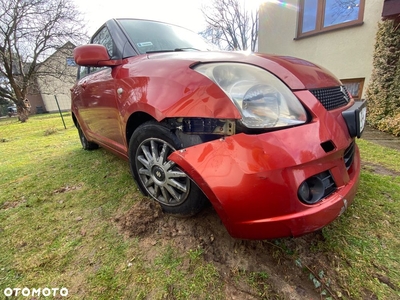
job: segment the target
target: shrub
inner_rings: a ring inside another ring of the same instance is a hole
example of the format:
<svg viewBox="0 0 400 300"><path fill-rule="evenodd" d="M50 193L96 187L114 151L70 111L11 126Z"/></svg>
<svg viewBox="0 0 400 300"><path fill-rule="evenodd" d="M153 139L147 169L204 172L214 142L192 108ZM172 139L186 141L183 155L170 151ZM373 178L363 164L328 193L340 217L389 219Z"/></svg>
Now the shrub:
<svg viewBox="0 0 400 300"><path fill-rule="evenodd" d="M376 38L375 49L373 59L373 70L370 82L366 93L368 109L368 115L367 119L369 124L378 129L384 131L400 136L400 28L400 24L392 20L386 20L379 23Z"/></svg>

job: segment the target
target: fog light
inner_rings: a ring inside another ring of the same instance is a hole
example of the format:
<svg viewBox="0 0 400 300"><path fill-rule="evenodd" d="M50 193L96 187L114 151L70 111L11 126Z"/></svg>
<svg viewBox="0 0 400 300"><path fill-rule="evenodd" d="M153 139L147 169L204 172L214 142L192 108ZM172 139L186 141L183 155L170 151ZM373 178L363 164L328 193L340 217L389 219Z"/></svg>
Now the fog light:
<svg viewBox="0 0 400 300"><path fill-rule="evenodd" d="M307 204L313 204L319 201L324 197L325 191L325 187L322 181L319 177L314 176L309 178L300 185L298 191L298 196L301 201L306 203Z"/></svg>
<svg viewBox="0 0 400 300"><path fill-rule="evenodd" d="M307 181L304 181L300 186L298 191L298 195L301 200L307 202L311 199L311 192L309 187Z"/></svg>

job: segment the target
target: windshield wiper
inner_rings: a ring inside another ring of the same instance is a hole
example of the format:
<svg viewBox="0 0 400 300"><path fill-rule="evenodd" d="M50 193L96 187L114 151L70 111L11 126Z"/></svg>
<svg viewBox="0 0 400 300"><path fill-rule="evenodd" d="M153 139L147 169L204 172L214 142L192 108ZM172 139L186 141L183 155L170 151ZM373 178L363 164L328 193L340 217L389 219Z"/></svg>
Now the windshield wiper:
<svg viewBox="0 0 400 300"><path fill-rule="evenodd" d="M201 51L201 50L196 48L190 47L182 47L184 48L167 49L161 50L156 50L146 51L147 54L153 53L170 52L188 51Z"/></svg>
<svg viewBox="0 0 400 300"><path fill-rule="evenodd" d="M183 48L177 48L173 50L176 51L188 51L186 50L193 51L201 51L201 50L196 48L190 47L185 47Z"/></svg>
<svg viewBox="0 0 400 300"><path fill-rule="evenodd" d="M173 52L175 51L170 49L168 50L156 50L146 51L146 54L156 53L169 52Z"/></svg>

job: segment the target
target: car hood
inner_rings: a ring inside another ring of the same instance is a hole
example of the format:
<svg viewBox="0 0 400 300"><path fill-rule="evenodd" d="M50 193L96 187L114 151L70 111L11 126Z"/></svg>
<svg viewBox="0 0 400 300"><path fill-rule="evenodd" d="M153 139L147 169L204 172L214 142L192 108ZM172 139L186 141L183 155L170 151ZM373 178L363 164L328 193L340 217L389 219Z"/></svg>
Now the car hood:
<svg viewBox="0 0 400 300"><path fill-rule="evenodd" d="M294 57L263 54L259 53L235 52L222 51L218 52L181 51L179 52L157 53L146 54L150 60L175 60L181 63L186 62L189 67L200 63L221 62L231 62L244 63L258 66L269 71L279 78L293 90L313 89L317 88L330 87L341 85L340 81L330 72L324 68L308 61Z"/></svg>

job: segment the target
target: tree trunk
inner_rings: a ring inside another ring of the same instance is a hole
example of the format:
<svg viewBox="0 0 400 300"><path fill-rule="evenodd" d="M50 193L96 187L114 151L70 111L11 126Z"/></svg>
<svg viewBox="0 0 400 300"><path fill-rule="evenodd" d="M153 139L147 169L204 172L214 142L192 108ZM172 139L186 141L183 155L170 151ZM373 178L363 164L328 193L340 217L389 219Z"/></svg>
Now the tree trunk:
<svg viewBox="0 0 400 300"><path fill-rule="evenodd" d="M27 121L29 116L30 111L30 107L27 106L24 100L21 100L17 102L16 101L18 119L23 123Z"/></svg>

